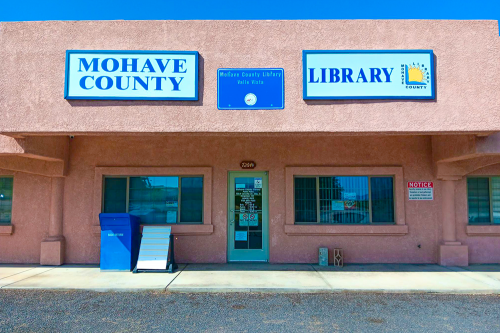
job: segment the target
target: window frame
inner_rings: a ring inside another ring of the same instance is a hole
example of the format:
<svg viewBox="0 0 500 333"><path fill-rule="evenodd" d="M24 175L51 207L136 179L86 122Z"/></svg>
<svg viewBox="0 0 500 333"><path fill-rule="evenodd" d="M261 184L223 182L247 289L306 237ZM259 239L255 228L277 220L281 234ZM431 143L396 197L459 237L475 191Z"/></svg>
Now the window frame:
<svg viewBox="0 0 500 333"><path fill-rule="evenodd" d="M293 190L294 222L295 225L332 225L331 223L321 223L321 215L320 180L319 182L320 177L368 177L368 189L369 223L335 223L334 225L392 225L396 224L396 206L395 175L382 175L384 174L376 175L322 175L307 175L293 174L293 182L292 186ZM373 223L371 180L372 176L378 178L383 177L392 178L393 210L393 222L377 222ZM295 220L295 182L296 178L316 178L316 222L301 222Z"/></svg>
<svg viewBox="0 0 500 333"><path fill-rule="evenodd" d="M130 177L177 177L178 193L177 219L175 223L157 223L153 224L147 223L142 223L140 224L147 225L195 225L204 224L204 192L205 182L204 175L116 175L118 176L110 175L103 175L102 195L101 208L101 212L105 211L104 210L104 202L106 189L105 186L106 183L105 180L111 178L126 178L127 181L126 186L126 213L130 212L129 211L130 191ZM181 188L182 182L182 178L202 178L202 196L201 200L202 206L202 217L201 221L180 222L182 205L181 200L182 192Z"/></svg>
<svg viewBox="0 0 500 333"><path fill-rule="evenodd" d="M101 230L100 225L99 215L102 209L102 195L104 175L115 176L139 176L143 175L158 176L180 175L181 176L203 176L204 181L203 196L203 224L163 224L170 226L173 234L177 236L199 236L210 235L214 233L214 227L212 223L212 191L213 167L172 166L168 167L146 167L142 166L138 167L118 166L109 167L103 166L96 166L94 170L92 204L92 224L88 226L88 231L97 237L100 237Z"/></svg>
<svg viewBox="0 0 500 333"><path fill-rule="evenodd" d="M466 189L467 211L467 226L500 226L500 222L496 223L494 221L493 211L492 196L492 178L500 178L500 176L482 175L472 175L466 177ZM483 222L471 223L469 217L470 208L469 205L469 184L468 180L471 179L479 179L477 178L484 179L488 179L488 192L489 210L490 222Z"/></svg>
<svg viewBox="0 0 500 333"><path fill-rule="evenodd" d="M406 187L404 175L402 166L290 166L286 166L285 169L285 223L284 227L286 235L291 237L300 236L402 236L407 235L409 231L409 227L406 223L405 208L406 201L408 200L408 191ZM293 175L323 175L327 176L333 174L341 176L343 175L364 176L368 174L375 176L378 175L394 175L394 181L395 201L394 210L395 224L386 224L380 223L352 225L354 224L305 224L307 225L294 224L294 200Z"/></svg>
<svg viewBox="0 0 500 333"><path fill-rule="evenodd" d="M12 221L14 197L14 176L12 175L4 175L0 174L0 179L5 178L13 179L12 180L12 196L10 208L11 213L11 217L9 222L0 222L0 226L10 226L12 225Z"/></svg>

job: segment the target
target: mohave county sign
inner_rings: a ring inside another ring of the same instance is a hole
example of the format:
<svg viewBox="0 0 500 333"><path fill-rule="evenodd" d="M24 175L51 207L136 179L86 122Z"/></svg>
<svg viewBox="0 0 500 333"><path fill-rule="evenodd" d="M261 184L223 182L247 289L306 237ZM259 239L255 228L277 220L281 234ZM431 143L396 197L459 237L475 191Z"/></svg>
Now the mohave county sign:
<svg viewBox="0 0 500 333"><path fill-rule="evenodd" d="M66 55L65 99L114 100L198 100L198 52L194 51L103 51L67 50Z"/></svg>
<svg viewBox="0 0 500 333"><path fill-rule="evenodd" d="M340 51L304 50L303 55L303 100L324 99L435 99L434 66L433 50L365 50L361 51L353 50Z"/></svg>

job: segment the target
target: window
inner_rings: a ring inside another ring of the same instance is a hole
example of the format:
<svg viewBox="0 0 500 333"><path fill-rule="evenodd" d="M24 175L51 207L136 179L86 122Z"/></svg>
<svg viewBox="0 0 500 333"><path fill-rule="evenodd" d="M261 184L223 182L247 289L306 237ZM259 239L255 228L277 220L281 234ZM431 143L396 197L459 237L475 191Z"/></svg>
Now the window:
<svg viewBox="0 0 500 333"><path fill-rule="evenodd" d="M394 184L393 177L380 176L294 176L295 223L347 224L394 223Z"/></svg>
<svg viewBox="0 0 500 333"><path fill-rule="evenodd" d="M0 177L0 224L11 224L12 208L13 186L13 177Z"/></svg>
<svg viewBox="0 0 500 333"><path fill-rule="evenodd" d="M103 213L128 213L140 217L142 224L196 223L202 223L203 219L203 177L152 176L135 176L125 177L104 177Z"/></svg>
<svg viewBox="0 0 500 333"><path fill-rule="evenodd" d="M467 178L468 207L469 223L472 224L489 224L493 223L496 224L500 223L500 177L476 177L472 178Z"/></svg>

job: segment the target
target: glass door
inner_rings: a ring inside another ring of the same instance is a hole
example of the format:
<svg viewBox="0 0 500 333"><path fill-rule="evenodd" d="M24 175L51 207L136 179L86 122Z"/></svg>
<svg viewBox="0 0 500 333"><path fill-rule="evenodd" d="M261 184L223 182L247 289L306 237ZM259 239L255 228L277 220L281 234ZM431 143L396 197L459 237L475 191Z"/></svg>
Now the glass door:
<svg viewBox="0 0 500 333"><path fill-rule="evenodd" d="M268 261L268 179L267 172L230 172L228 194L229 199L228 220L228 247L229 261Z"/></svg>

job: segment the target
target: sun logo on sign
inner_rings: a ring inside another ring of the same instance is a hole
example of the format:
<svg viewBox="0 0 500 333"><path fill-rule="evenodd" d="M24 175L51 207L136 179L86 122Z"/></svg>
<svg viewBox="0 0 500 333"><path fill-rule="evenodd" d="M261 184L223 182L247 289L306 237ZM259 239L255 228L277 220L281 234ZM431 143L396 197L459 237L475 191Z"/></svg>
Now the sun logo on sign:
<svg viewBox="0 0 500 333"><path fill-rule="evenodd" d="M422 64L417 63L417 64L414 63L409 65L405 65L405 69L406 85L427 85L427 84L429 80L429 73L426 67Z"/></svg>

